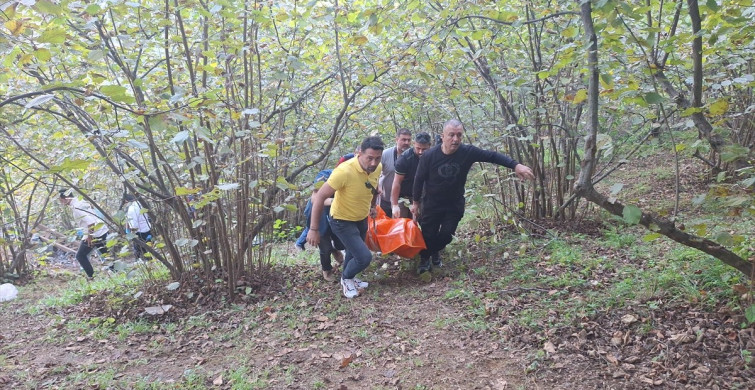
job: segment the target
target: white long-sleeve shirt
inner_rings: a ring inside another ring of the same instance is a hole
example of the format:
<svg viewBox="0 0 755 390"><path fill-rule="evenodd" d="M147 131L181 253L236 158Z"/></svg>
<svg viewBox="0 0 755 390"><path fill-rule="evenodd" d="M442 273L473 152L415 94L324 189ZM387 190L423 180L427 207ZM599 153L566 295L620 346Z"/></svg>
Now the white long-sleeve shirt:
<svg viewBox="0 0 755 390"><path fill-rule="evenodd" d="M85 234L88 234L90 226L94 225L95 230L92 234L93 237L99 237L108 233L109 230L107 226L97 215L94 208L86 201L76 198L72 198L70 205L73 212L73 217L76 225L83 229Z"/></svg>
<svg viewBox="0 0 755 390"><path fill-rule="evenodd" d="M145 233L151 230L151 225L147 214L142 212L142 206L136 201L132 201L128 208L127 213L128 221L130 229L134 230L140 233Z"/></svg>

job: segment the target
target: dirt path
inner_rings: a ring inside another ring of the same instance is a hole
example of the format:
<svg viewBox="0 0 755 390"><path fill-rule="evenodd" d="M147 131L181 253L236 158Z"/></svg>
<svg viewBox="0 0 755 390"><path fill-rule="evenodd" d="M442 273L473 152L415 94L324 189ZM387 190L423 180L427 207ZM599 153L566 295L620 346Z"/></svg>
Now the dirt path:
<svg viewBox="0 0 755 390"><path fill-rule="evenodd" d="M150 286L127 287L93 283L99 289L79 303L51 307L39 304L48 295L68 299L71 291L84 285L79 275L40 277L32 284L20 288L20 299L0 304L0 388L205 389L667 389L751 389L755 372L750 358L755 350L755 325L743 326L744 317L724 304L712 307L673 297L659 290L646 298L611 307L607 287L617 278L615 268L647 266L642 258L629 257L632 245L621 248L594 247L586 237L571 239L569 245L604 257L600 263L587 259L588 269L564 252L551 256L540 255L519 263L468 245L478 256L446 261L444 271L425 281L406 268L402 270L393 262L378 261L364 278L372 283L362 296L349 301L342 296L339 285L322 281L314 258L294 253L294 265L277 267L276 291L258 291L252 303L224 304L223 285L196 281L192 275L175 291L166 290L164 280ZM145 307L165 304L174 305L168 313L156 317L145 314ZM604 299L604 307L592 307L592 314L576 303L597 298ZM609 258L617 258L611 267L601 265ZM582 231L600 235L599 229L587 230ZM582 274L590 280L580 284Z"/></svg>
<svg viewBox="0 0 755 390"><path fill-rule="evenodd" d="M469 313L464 308L449 304L444 295L455 286L450 277L423 284L409 274L374 281L361 297L348 301L340 295L340 285L321 281L310 266L293 268L291 286L280 294L252 305L209 311L195 310L192 316L168 322L125 322L117 318L112 326L101 325L108 319L81 318L82 310L90 314L98 299L69 308L34 311L40 298L63 288L60 278L43 278L33 285L21 287L21 299L0 305L0 363L0 386L11 388L138 388L149 384L228 388L357 388L498 389L527 387L522 354L501 340L496 331L466 318Z"/></svg>

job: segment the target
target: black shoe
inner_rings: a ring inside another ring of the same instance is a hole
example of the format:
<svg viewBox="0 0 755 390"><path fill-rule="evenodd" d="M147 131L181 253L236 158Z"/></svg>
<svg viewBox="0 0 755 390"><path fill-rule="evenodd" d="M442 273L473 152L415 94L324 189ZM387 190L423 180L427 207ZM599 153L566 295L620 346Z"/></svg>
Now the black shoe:
<svg viewBox="0 0 755 390"><path fill-rule="evenodd" d="M431 256L432 263L432 267L437 268L443 267L442 266L442 261L441 257L439 253L434 254L436 255Z"/></svg>
<svg viewBox="0 0 755 390"><path fill-rule="evenodd" d="M429 272L431 270L430 259L428 258L424 258L420 260L420 263L416 273L421 274L425 272Z"/></svg>

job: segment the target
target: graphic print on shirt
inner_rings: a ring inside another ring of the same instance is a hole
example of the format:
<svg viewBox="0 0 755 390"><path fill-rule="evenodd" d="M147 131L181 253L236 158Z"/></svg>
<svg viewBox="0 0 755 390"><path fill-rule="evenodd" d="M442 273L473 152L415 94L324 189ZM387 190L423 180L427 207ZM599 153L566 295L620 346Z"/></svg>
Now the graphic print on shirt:
<svg viewBox="0 0 755 390"><path fill-rule="evenodd" d="M460 172L461 168L459 164L455 162L451 162L449 163L445 163L438 168L437 172L440 177L444 179L445 182L453 182Z"/></svg>

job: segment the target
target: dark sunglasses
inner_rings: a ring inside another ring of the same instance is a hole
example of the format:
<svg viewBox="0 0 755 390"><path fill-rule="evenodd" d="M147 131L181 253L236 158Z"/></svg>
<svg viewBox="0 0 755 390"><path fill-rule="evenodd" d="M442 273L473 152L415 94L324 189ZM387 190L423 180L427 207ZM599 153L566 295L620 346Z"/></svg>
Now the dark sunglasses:
<svg viewBox="0 0 755 390"><path fill-rule="evenodd" d="M370 189L373 195L374 196L378 194L378 192L376 188L372 186L372 184L368 181L366 181L365 184L366 188Z"/></svg>

